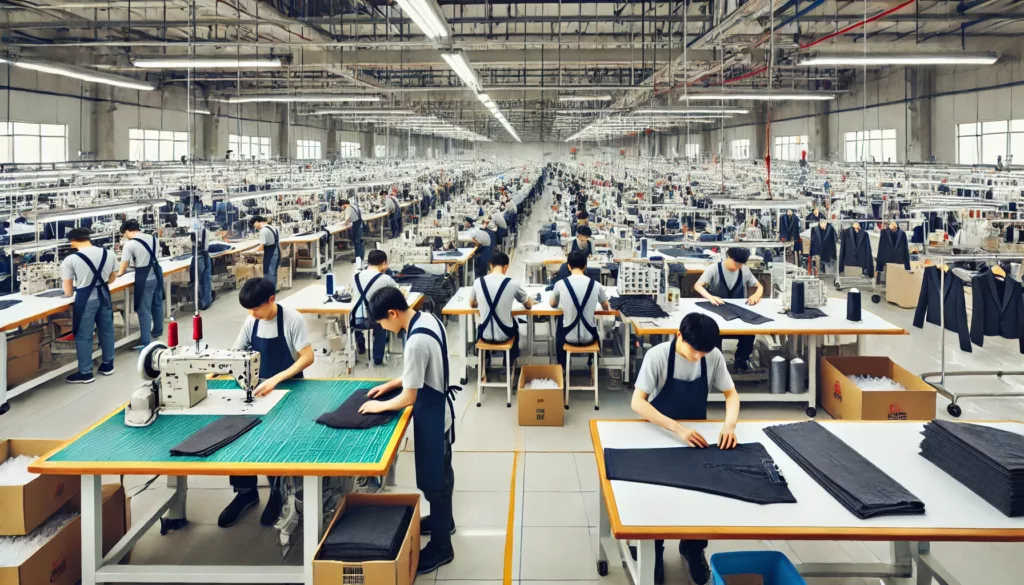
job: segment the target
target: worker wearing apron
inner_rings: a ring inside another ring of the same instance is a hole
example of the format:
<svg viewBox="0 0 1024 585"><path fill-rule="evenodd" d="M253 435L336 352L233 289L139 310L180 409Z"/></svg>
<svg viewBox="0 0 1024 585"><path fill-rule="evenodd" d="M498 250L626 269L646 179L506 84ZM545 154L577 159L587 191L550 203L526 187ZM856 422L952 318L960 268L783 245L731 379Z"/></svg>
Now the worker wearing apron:
<svg viewBox="0 0 1024 585"><path fill-rule="evenodd" d="M590 227L582 224L577 230L576 234L576 238L572 240L569 252L581 251L588 257L593 256L593 244L590 239L592 236L592 231Z"/></svg>
<svg viewBox="0 0 1024 585"><path fill-rule="evenodd" d="M449 385L448 349L444 327L435 315L418 312L409 307L400 289L384 288L370 299L370 317L395 336L407 330L402 376L372 389L368 394L372 398L401 389L398 395L387 400L369 400L360 407L360 412L366 414L401 410L412 405L415 453L416 487L421 490L430 505L431 515L421 519L421 534L430 534L431 540L420 552L417 574L427 574L455 560L451 537L455 530L452 507L454 476L451 459L454 440L454 409L452 398L459 387Z"/></svg>
<svg viewBox="0 0 1024 585"><path fill-rule="evenodd" d="M387 287L399 288L397 284L386 272L388 268L388 262L386 253L380 250L372 250L367 257L368 267L364 270L354 275L353 280L356 292L355 300L350 317L350 325L354 330L359 355L365 353L365 341L363 331L372 329L372 359L374 365L382 365L387 341L387 332L368 317L368 300L381 289Z"/></svg>
<svg viewBox="0 0 1024 585"><path fill-rule="evenodd" d="M250 221L250 226L254 229L259 230L259 240L263 248L263 278L273 283L276 290L277 282L277 276L281 258L281 252L279 234L277 230L269 225L267 219L261 216L255 216Z"/></svg>
<svg viewBox="0 0 1024 585"><path fill-rule="evenodd" d="M763 286L753 275L749 268L745 265L750 255L750 250L746 248L734 247L728 249L724 260L707 268L694 286L695 291L716 306L724 304L724 299L745 299L748 306L759 303L764 291ZM755 335L727 336L739 340L735 353L734 367L737 372L742 372L750 369L749 359L753 351ZM756 287L756 291L747 298L747 286Z"/></svg>
<svg viewBox="0 0 1024 585"><path fill-rule="evenodd" d="M717 347L720 341L719 327L711 317L698 313L689 313L681 321L678 333L669 341L656 345L646 353L638 376L630 406L640 416L677 436L682 443L694 448L706 448L708 441L696 431L683 425L680 421L701 421L706 419L709 390L713 387L725 394L726 416L718 441L719 449L733 449L737 444L735 429L739 414L740 399L727 369L724 356ZM708 544L706 540L680 541L679 551L689 566L691 578L699 585L707 584L709 577L709 570L704 551ZM655 540L655 584L664 583L663 557L664 540Z"/></svg>
<svg viewBox="0 0 1024 585"><path fill-rule="evenodd" d="M587 259L583 252L575 251L568 255L567 264L571 275L557 282L551 292L549 304L562 310L556 333L556 345L555 350L557 361L565 370L566 366L566 353L563 348L565 344L585 346L599 340L595 311L599 304L604 310L611 310L604 287L585 275Z"/></svg>
<svg viewBox="0 0 1024 585"><path fill-rule="evenodd" d="M365 252L365 248L363 239L364 223L362 219L361 212L349 199L342 199L341 203L344 213L344 221L351 222L351 237L354 249L354 254L353 263L358 259L363 259Z"/></svg>
<svg viewBox="0 0 1024 585"><path fill-rule="evenodd" d="M468 216L464 218L464 226L469 232L470 241L478 246L474 259L475 265L475 273L478 278L483 277L487 272L493 249L492 244L491 234L486 230L476 227L473 219Z"/></svg>
<svg viewBox="0 0 1024 585"><path fill-rule="evenodd" d="M490 343L502 343L510 339L514 339L510 354L510 363L514 365L519 355L519 330L511 311L515 301L519 301L528 309L532 307L532 301L522 287L514 283L511 278L506 276L510 262L508 256L502 252L497 252L492 255L490 263L490 273L475 281L470 294L469 305L474 308L480 307L480 324L477 328L477 339ZM490 355L486 355L486 360L488 367ZM479 305L482 297L483 306Z"/></svg>
<svg viewBox="0 0 1024 585"><path fill-rule="evenodd" d="M72 247L77 251L63 260L61 267L61 277L65 297L74 296L72 326L79 369L65 378L67 383L90 383L94 381L93 370L93 331L95 327L102 352L102 362L98 369L99 373L109 375L114 374L114 335L112 302L109 286L116 279L114 254L106 250L95 246L91 243L91 231L87 228L73 228L66 233Z"/></svg>
<svg viewBox="0 0 1024 585"><path fill-rule="evenodd" d="M207 310L213 302L212 283L212 259L208 250L209 246L208 233L201 225L191 235L196 246L196 254L193 258L190 268L190 272L199 284L199 300L198 305L200 310Z"/></svg>
<svg viewBox="0 0 1024 585"><path fill-rule="evenodd" d="M120 232L127 241L124 247L118 276L125 274L129 265L134 266L135 275L133 308L138 316L140 335L140 343L135 349L141 349L149 345L154 337L162 336L164 315L164 291L163 272L157 260L156 252L160 249L156 236L142 233L138 220L127 220L121 225Z"/></svg>

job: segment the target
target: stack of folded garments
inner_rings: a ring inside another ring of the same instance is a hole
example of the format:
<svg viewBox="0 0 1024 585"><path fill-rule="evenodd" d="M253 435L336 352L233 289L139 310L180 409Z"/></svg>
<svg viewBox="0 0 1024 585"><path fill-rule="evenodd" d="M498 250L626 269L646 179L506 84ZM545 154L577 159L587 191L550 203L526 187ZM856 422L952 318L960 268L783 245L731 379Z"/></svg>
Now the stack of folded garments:
<svg viewBox="0 0 1024 585"><path fill-rule="evenodd" d="M849 511L861 519L887 515L912 515L925 513L925 506L919 499L844 442L815 421L804 422L766 427L763 432L772 440L822 487Z"/></svg>
<svg viewBox="0 0 1024 585"><path fill-rule="evenodd" d="M1008 517L1024 516L1024 435L980 425L936 420L925 425L921 445L921 455L982 498Z"/></svg>
<svg viewBox="0 0 1024 585"><path fill-rule="evenodd" d="M651 297L642 295L624 295L622 296L612 297L609 301L611 308L618 311L624 315L630 317L664 318L669 316Z"/></svg>
<svg viewBox="0 0 1024 585"><path fill-rule="evenodd" d="M413 508L406 506L378 506L372 505L348 508L336 522L324 542L319 559L346 562L383 561L396 559L412 518Z"/></svg>
<svg viewBox="0 0 1024 585"><path fill-rule="evenodd" d="M383 394L376 398L369 398L368 393L372 388L358 389L345 400L336 410L325 413L316 419L316 422L336 429L366 429L390 423L399 414L399 410L368 414L363 414L358 411L366 402L375 401L383 402L396 397L401 394L402 390L396 390Z"/></svg>
<svg viewBox="0 0 1024 585"><path fill-rule="evenodd" d="M225 416L215 420L194 433L169 451L172 456L185 456L206 457L213 454L218 450L232 443L257 425L261 423L261 419L249 416Z"/></svg>

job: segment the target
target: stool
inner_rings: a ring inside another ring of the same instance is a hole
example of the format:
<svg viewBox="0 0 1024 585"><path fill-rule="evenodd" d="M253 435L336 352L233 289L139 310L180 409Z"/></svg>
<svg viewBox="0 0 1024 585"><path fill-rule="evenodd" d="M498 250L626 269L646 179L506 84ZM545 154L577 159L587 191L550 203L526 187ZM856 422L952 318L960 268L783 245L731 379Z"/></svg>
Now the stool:
<svg viewBox="0 0 1024 585"><path fill-rule="evenodd" d="M598 370L598 360L600 349L599 343L595 341L592 344L584 346L578 346L567 344L563 344L563 350L566 354L565 385L565 409L569 409L569 392L572 390L593 390L594 394L594 409L599 411L597 374ZM592 372L593 380L593 386L578 386L574 387L570 385L571 357L574 354L593 354L593 360Z"/></svg>
<svg viewBox="0 0 1024 585"><path fill-rule="evenodd" d="M476 406L481 407L482 389L485 387L505 387L507 395L507 407L511 408L511 398L513 382L513 365L511 361L511 352L515 339L511 339L504 342L496 343L492 343L482 340L478 340L475 346L478 351L478 381L476 393ZM485 364L487 351L505 351L506 378L506 382L484 382L484 378L486 374Z"/></svg>
<svg viewBox="0 0 1024 585"><path fill-rule="evenodd" d="M374 333L372 328L357 328L349 325L348 330L349 334L348 341L350 347L355 348L357 344L356 337L356 331L364 333L364 339L367 358L367 365L372 368L377 366L373 363L372 349L373 347ZM390 348L386 344L385 347L383 361L381 365L385 365L389 363ZM356 362L358 357L354 357L349 367L354 367L355 360ZM385 331L384 335L388 335Z"/></svg>

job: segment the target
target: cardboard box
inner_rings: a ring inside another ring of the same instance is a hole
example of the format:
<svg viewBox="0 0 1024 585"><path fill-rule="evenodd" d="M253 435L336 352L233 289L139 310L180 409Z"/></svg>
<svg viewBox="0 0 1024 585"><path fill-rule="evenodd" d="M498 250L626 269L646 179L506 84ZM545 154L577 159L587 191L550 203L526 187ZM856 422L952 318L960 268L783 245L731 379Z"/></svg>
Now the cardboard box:
<svg viewBox="0 0 1024 585"><path fill-rule="evenodd" d="M309 269L313 268L313 259L306 257L300 257L296 259L297 266L298 268Z"/></svg>
<svg viewBox="0 0 1024 585"><path fill-rule="evenodd" d="M0 536L14 536L28 534L71 500L78 497L81 482L77 476L41 475L24 486L0 486ZM64 440L9 439L0 442L0 462L18 456L41 456L61 446Z"/></svg>
<svg viewBox="0 0 1024 585"><path fill-rule="evenodd" d="M406 494L351 494L345 495L339 503L337 510L318 547L313 562L313 585L340 585L344 583L362 583L366 585L411 585L415 579L420 550L420 497L418 493ZM334 525L344 514L346 509L370 505L401 506L413 506L413 514L397 558L390 561L343 562L321 559L321 550L327 537Z"/></svg>
<svg viewBox="0 0 1024 585"><path fill-rule="evenodd" d="M16 386L34 377L39 370L40 356L39 347L37 346L35 351L19 357L9 358L7 362L7 383L8 387Z"/></svg>
<svg viewBox="0 0 1024 585"><path fill-rule="evenodd" d="M852 357L826 357L821 359L821 384L820 404L835 419L858 420L933 420L936 414L936 390L919 377L904 369L887 357L856 356ZM903 386L904 390L862 390L848 376L863 375L890 378Z"/></svg>
<svg viewBox="0 0 1024 585"><path fill-rule="evenodd" d="M8 339L7 344L7 353L8 359L22 357L36 351L37 353L43 341L43 329L38 330L16 337Z"/></svg>
<svg viewBox="0 0 1024 585"><path fill-rule="evenodd" d="M921 262L911 262L911 270L907 271L902 264L886 264L886 301L897 305L903 308L916 308L923 280L924 268Z"/></svg>
<svg viewBox="0 0 1024 585"><path fill-rule="evenodd" d="M518 413L519 426L564 426L564 375L561 365L526 365L522 367L517 390ZM534 389L525 389L526 384L532 380L542 378L551 379L557 382L559 388L542 390Z"/></svg>

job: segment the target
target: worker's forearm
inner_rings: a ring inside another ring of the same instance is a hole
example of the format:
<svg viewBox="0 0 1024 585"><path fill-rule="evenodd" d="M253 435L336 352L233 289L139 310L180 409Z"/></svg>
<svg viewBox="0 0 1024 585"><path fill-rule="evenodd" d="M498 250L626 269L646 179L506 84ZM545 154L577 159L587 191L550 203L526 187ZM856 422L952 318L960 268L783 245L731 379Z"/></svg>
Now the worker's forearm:
<svg viewBox="0 0 1024 585"><path fill-rule="evenodd" d="M699 282L694 285L694 290L705 299L709 299L713 296L708 292L702 283Z"/></svg>
<svg viewBox="0 0 1024 585"><path fill-rule="evenodd" d="M631 403L632 410L646 420L670 432L675 433L682 426L678 422L664 415L654 407L646 400L634 396Z"/></svg>
<svg viewBox="0 0 1024 585"><path fill-rule="evenodd" d="M121 276L126 273L129 263L128 261L122 261L120 265L119 271L117 272L117 276Z"/></svg>
<svg viewBox="0 0 1024 585"><path fill-rule="evenodd" d="M417 390L415 389L405 388L398 396L384 402L382 406L386 411L397 411L413 405L415 402Z"/></svg>
<svg viewBox="0 0 1024 585"><path fill-rule="evenodd" d="M733 427L737 424L740 410L740 398L738 393L735 389L725 392L726 412L725 424L728 426Z"/></svg>
<svg viewBox="0 0 1024 585"><path fill-rule="evenodd" d="M398 389L402 388L402 378L400 377L391 380L388 382L382 385L383 391L388 392Z"/></svg>
<svg viewBox="0 0 1024 585"><path fill-rule="evenodd" d="M275 384L280 384L280 383L293 378L299 374L312 364L314 360L313 355L301 354L290 367L273 377Z"/></svg>

